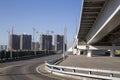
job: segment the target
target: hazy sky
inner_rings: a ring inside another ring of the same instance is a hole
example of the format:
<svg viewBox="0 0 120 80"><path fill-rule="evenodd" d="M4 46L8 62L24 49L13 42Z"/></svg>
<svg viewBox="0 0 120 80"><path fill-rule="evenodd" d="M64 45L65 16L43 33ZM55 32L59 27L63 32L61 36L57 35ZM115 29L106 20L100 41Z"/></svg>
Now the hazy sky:
<svg viewBox="0 0 120 80"><path fill-rule="evenodd" d="M76 26L78 26L79 25L80 17L81 1L83 0L0 0L0 44L7 44L8 40L8 34L7 32L9 29L10 31L13 26L14 28L14 33L16 34L20 34L25 33L33 35L32 34L32 29L34 26L39 33L45 33L49 30L50 31L54 31L54 34L63 34L65 25L66 25L67 29L67 39L69 47L72 44L74 36L75 36L76 32Z"/></svg>

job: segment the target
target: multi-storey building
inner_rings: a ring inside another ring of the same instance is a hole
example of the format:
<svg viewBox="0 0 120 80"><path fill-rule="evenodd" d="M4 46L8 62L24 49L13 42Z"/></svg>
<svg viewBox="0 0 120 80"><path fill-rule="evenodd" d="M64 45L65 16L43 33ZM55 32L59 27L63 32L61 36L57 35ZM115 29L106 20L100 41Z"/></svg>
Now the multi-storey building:
<svg viewBox="0 0 120 80"><path fill-rule="evenodd" d="M15 50L31 50L31 44L32 36L31 35L23 34L22 35L10 34L9 37L8 46L8 50L12 50L10 49Z"/></svg>
<svg viewBox="0 0 120 80"><path fill-rule="evenodd" d="M23 50L31 50L31 46L32 36L31 35L23 34L21 35L20 36L20 49Z"/></svg>
<svg viewBox="0 0 120 80"><path fill-rule="evenodd" d="M52 50L52 35L47 35L41 34L40 37L40 50Z"/></svg>
<svg viewBox="0 0 120 80"><path fill-rule="evenodd" d="M0 52L2 50L6 50L7 49L7 45L0 45Z"/></svg>
<svg viewBox="0 0 120 80"><path fill-rule="evenodd" d="M34 51L34 50L38 51L40 47L40 46L39 42L32 42L32 45L31 50Z"/></svg>
<svg viewBox="0 0 120 80"><path fill-rule="evenodd" d="M47 48L48 50L52 50L52 35L47 35Z"/></svg>
<svg viewBox="0 0 120 80"><path fill-rule="evenodd" d="M55 35L54 38L54 43L55 51L63 51L64 36L62 35Z"/></svg>
<svg viewBox="0 0 120 80"><path fill-rule="evenodd" d="M46 35L41 34L40 37L40 50L45 50L46 48Z"/></svg>
<svg viewBox="0 0 120 80"><path fill-rule="evenodd" d="M8 46L8 50L13 49L11 50L16 50L20 49L20 36L15 34L11 34L13 35L9 35L9 40L8 44L9 42Z"/></svg>

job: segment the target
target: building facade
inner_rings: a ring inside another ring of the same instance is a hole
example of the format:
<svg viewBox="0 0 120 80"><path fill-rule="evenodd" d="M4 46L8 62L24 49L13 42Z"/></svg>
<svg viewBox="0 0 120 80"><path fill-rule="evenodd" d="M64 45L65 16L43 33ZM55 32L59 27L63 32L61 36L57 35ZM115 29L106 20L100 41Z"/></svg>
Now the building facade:
<svg viewBox="0 0 120 80"><path fill-rule="evenodd" d="M40 50L45 50L46 48L46 35L41 34L40 37Z"/></svg>
<svg viewBox="0 0 120 80"><path fill-rule="evenodd" d="M34 51L34 50L39 51L40 50L40 46L39 42L32 42L32 45L31 50Z"/></svg>
<svg viewBox="0 0 120 80"><path fill-rule="evenodd" d="M48 50L52 50L52 35L47 35L47 48Z"/></svg>
<svg viewBox="0 0 120 80"><path fill-rule="evenodd" d="M0 51L3 50L7 50L7 45L0 45Z"/></svg>
<svg viewBox="0 0 120 80"><path fill-rule="evenodd" d="M20 36L15 34L11 34L13 35L9 35L8 50L13 49L11 50L16 50L20 49Z"/></svg>
<svg viewBox="0 0 120 80"><path fill-rule="evenodd" d="M31 35L23 34L21 35L11 34L9 35L8 46L8 50L12 50L10 49L15 50L31 50L31 44L32 36Z"/></svg>
<svg viewBox="0 0 120 80"><path fill-rule="evenodd" d="M23 34L21 35L20 36L20 49L23 50L31 50L31 48L32 36L31 35Z"/></svg>
<svg viewBox="0 0 120 80"><path fill-rule="evenodd" d="M55 51L63 51L64 36L62 35L55 35L54 38L54 45Z"/></svg>
<svg viewBox="0 0 120 80"><path fill-rule="evenodd" d="M41 34L40 37L40 50L52 50L52 35L47 35Z"/></svg>

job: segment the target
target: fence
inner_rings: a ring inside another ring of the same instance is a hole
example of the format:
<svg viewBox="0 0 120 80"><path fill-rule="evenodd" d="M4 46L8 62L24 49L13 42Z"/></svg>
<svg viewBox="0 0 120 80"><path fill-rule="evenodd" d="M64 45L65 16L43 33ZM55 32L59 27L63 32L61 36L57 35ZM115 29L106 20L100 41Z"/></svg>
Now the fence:
<svg viewBox="0 0 120 80"><path fill-rule="evenodd" d="M12 51L12 60L10 54L11 54L10 51L0 51L0 62L8 61L13 60L18 60L30 58L37 57L45 56L48 55L55 54L55 52L53 51L49 51L49 53L45 51L36 51L36 55L35 56L34 51Z"/></svg>

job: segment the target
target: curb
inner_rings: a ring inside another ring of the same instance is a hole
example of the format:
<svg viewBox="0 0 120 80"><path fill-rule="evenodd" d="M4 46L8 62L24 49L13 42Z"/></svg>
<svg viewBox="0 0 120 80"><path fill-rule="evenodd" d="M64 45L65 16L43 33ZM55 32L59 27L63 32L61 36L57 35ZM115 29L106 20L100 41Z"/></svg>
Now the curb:
<svg viewBox="0 0 120 80"><path fill-rule="evenodd" d="M50 78L53 78L57 80L67 80L65 79L56 77L51 74L45 70L45 64L41 64L43 65L39 65L36 69L36 71L40 74L44 76L46 76Z"/></svg>

